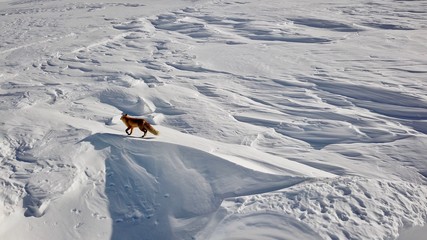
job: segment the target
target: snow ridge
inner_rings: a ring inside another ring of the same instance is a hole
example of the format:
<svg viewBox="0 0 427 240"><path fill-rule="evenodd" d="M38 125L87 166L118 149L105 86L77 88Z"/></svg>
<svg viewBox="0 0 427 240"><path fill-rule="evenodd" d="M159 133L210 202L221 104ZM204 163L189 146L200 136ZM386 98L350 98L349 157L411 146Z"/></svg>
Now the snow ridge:
<svg viewBox="0 0 427 240"><path fill-rule="evenodd" d="M163 238L167 239L191 236L203 227L203 221L190 229L172 230L176 228L164 226L172 217L176 221L191 221L216 212L224 198L267 192L288 187L312 179L300 174L293 176L274 175L256 171L231 162L222 158L194 148L160 141L143 141L139 139L127 138L121 135L100 133L91 136L84 140L90 142L97 151L107 151L105 163L106 175L106 187L105 192L109 202L110 213L113 220L113 239L118 238L123 235L133 238L144 234L149 239Z"/></svg>

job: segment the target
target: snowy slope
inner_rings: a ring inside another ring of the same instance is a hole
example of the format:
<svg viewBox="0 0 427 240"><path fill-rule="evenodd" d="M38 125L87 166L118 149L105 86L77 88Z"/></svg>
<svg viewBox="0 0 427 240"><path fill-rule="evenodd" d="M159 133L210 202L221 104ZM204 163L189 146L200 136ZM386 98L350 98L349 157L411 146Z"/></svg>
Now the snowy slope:
<svg viewBox="0 0 427 240"><path fill-rule="evenodd" d="M156 0L138 1L0 0L0 239L360 239L397 239L400 234L408 240L427 232L425 227L411 237L412 227L423 226L427 218L427 84L427 3L423 1L332 1L310 0L290 1ZM141 139L139 129L128 137L119 118L122 112L146 118L161 134Z"/></svg>

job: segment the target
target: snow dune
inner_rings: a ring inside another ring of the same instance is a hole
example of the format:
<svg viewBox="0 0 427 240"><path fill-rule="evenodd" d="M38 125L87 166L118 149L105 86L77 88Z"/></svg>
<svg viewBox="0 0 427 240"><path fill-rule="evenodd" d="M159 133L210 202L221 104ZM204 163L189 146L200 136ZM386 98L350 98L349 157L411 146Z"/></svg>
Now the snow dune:
<svg viewBox="0 0 427 240"><path fill-rule="evenodd" d="M315 172L315 176L330 175L301 164L290 163L290 169L282 169L290 173L277 175L263 172L266 167L258 163L248 163L235 157L231 160L196 148L167 142L128 138L118 134L102 134L98 133L84 140L93 144L96 150L105 150L108 157L105 161L106 177L106 187L105 192L109 200L109 210L114 222L113 227L113 238L119 238L124 235L132 239L142 235L149 239L165 239L178 238L183 239L193 236L207 220L200 217L216 212L224 198L248 195L285 188L311 179L306 172ZM196 139L175 132L180 137L180 141L188 144ZM172 231L170 226L163 226L170 221L171 226L191 223L190 227L178 227ZM252 152L251 156L256 159L262 159L263 155ZM165 131L167 135L174 132ZM296 169L289 170L296 165ZM216 145L211 143L211 147Z"/></svg>
<svg viewBox="0 0 427 240"><path fill-rule="evenodd" d="M145 1L34 1L0 0L0 217L0 239L9 239L343 239L415 239L427 218L427 153L426 36L427 4L422 1L323 1L319 0L283 1ZM138 129L128 137L120 117L122 112L145 118L160 132L159 136L148 135L142 140Z"/></svg>

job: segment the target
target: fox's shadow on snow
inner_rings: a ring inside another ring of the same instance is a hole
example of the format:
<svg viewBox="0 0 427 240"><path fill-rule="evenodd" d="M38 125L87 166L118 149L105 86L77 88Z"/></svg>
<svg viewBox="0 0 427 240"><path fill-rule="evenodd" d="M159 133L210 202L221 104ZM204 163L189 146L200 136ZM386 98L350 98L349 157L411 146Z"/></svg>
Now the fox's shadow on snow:
<svg viewBox="0 0 427 240"><path fill-rule="evenodd" d="M98 133L94 135L93 136L102 134L103 136L108 138L109 137L116 137L124 139L129 138L133 138L137 139L146 140L156 139L156 137L149 136L141 137L141 134L138 133L138 134L135 133L131 135L127 135L123 130L123 134L109 133ZM92 136L90 136L86 138L82 141L87 141L92 143L94 143L90 141L90 140Z"/></svg>

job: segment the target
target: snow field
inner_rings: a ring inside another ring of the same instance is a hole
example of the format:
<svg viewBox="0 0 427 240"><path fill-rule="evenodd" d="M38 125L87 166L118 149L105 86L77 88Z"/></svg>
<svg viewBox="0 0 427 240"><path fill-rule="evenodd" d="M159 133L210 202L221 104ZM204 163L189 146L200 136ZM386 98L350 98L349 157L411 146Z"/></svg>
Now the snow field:
<svg viewBox="0 0 427 240"><path fill-rule="evenodd" d="M427 106L425 78L426 4L422 1L384 1L364 2L303 0L294 2L222 1L112 1L66 1L20 1L0 2L0 169L0 239L7 239L106 239L396 239L403 229L424 224L426 217L426 129ZM130 137L124 134L124 126L119 119L122 112L146 118L160 132L160 136L139 139L139 129Z"/></svg>

